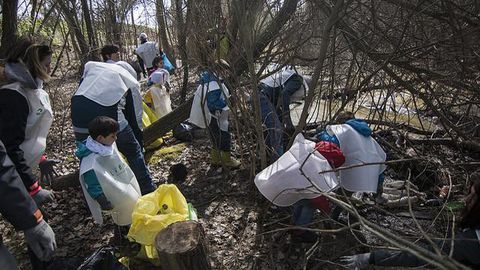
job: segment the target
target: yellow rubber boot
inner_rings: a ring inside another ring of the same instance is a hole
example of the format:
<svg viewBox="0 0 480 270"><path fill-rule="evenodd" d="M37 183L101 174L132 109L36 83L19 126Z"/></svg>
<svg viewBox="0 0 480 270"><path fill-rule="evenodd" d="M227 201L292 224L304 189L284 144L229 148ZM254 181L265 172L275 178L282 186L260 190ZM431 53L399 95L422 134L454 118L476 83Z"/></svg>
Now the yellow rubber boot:
<svg viewBox="0 0 480 270"><path fill-rule="evenodd" d="M234 168L238 168L241 164L241 162L231 157L231 153L227 151L221 151L220 153L222 165L227 167Z"/></svg>
<svg viewBox="0 0 480 270"><path fill-rule="evenodd" d="M210 164L215 165L221 165L221 158L220 151L212 148L210 151L210 157L211 159Z"/></svg>

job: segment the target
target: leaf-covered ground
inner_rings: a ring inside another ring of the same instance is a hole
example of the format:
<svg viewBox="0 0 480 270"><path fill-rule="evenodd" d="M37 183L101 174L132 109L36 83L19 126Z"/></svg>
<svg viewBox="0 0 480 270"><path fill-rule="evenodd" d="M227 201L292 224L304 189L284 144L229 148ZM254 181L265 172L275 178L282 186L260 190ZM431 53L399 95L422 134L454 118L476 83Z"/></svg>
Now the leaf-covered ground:
<svg viewBox="0 0 480 270"><path fill-rule="evenodd" d="M367 250L360 242L365 241L365 245L386 244L361 228L320 234L320 240L315 244L302 244L292 241L289 232L283 229L290 225L291 216L290 209L275 207L263 198L256 189L253 183L249 167L226 173L213 173L209 171L209 138L202 138L186 144L181 153L153 158L149 166L155 180L159 183L166 181L170 165L181 162L187 166L189 172L186 182L177 184L185 197L197 208L199 219L206 232L207 245L213 269L341 269L338 257ZM78 187L55 192L56 201L44 207L50 224L55 232L58 246L54 260L73 259L81 261L99 247L112 243L114 224L109 220L103 227L94 223L84 200L82 190ZM78 161L73 155L75 148L70 119L70 99L78 84L74 77L66 77L52 82L48 86L56 119L48 136L47 156L63 161L56 171L63 175L74 172L78 167ZM365 206L361 212L369 219L389 229L405 235L411 235L413 240L417 231L411 218L397 217L385 213L372 206ZM5 244L13 252L19 263L21 269L30 269L22 234L14 231L10 225L2 220L0 226ZM441 214L437 219L421 221L430 232L441 234L445 225L445 215ZM332 224L324 214L318 213L314 228L335 230L342 227L337 224ZM444 159L462 158L459 154L452 154L452 150L439 147L433 151ZM130 269L155 269L152 265L136 263ZM389 178L401 179L406 176L389 169ZM166 139L165 147L179 143L174 138ZM455 181L461 181L461 176L458 172L454 175ZM422 211L432 211L426 208Z"/></svg>

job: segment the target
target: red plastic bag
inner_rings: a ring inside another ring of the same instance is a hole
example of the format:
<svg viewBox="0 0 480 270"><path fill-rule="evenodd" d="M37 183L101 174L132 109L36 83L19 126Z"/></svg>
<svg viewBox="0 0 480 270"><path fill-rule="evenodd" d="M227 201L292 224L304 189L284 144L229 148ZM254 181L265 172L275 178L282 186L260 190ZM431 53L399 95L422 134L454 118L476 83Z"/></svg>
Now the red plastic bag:
<svg viewBox="0 0 480 270"><path fill-rule="evenodd" d="M345 161L345 157L343 153L339 147L334 143L326 141L320 141L315 145L315 149L321 154L325 157L332 167L335 168L340 167Z"/></svg>

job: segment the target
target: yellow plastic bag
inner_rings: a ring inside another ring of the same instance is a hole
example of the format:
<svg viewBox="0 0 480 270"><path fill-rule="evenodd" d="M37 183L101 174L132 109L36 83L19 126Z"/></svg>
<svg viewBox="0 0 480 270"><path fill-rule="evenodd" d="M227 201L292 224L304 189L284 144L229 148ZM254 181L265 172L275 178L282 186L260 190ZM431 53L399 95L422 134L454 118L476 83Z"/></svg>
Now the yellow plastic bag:
<svg viewBox="0 0 480 270"><path fill-rule="evenodd" d="M143 127L146 128L158 119L152 109L147 106L145 102L142 102L143 111L142 120ZM151 149L160 147L163 143L163 139L161 138L156 139L154 142L147 146L145 146L147 149Z"/></svg>
<svg viewBox="0 0 480 270"><path fill-rule="evenodd" d="M154 263L158 263L158 256L154 246L155 238L159 231L171 224L179 221L183 221L191 218L190 207L187 203L185 198L176 186L172 184L163 184L158 187L156 191L141 197L137 202L134 208L132 216L132 223L128 235L129 240L142 244L142 249L138 256L148 259Z"/></svg>

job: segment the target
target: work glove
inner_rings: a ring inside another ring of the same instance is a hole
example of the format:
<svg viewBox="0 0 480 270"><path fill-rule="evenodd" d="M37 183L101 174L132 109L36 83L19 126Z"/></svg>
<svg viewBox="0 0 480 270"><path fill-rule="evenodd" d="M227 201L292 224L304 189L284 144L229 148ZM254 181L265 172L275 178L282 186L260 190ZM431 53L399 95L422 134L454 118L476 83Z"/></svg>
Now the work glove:
<svg viewBox="0 0 480 270"><path fill-rule="evenodd" d="M32 196L32 197L37 205L39 207L48 202L50 202L54 200L54 195L52 191L44 189L40 189L37 193Z"/></svg>
<svg viewBox="0 0 480 270"><path fill-rule="evenodd" d="M105 211L109 211L113 209L113 208L112 204L108 200L104 194L103 193L95 199L99 204L102 210Z"/></svg>
<svg viewBox="0 0 480 270"><path fill-rule="evenodd" d="M344 256L340 258L340 260L344 266L348 269L357 270L365 269L369 266L370 254L371 253L362 253L364 254L360 254L348 256Z"/></svg>
<svg viewBox="0 0 480 270"><path fill-rule="evenodd" d="M26 241L28 245L33 251L40 260L45 261L49 261L52 257L57 245L56 246L55 235L51 227L42 219L34 228L28 229L24 231Z"/></svg>
<svg viewBox="0 0 480 270"><path fill-rule="evenodd" d="M40 178L42 182L47 183L50 185L55 176L58 176L54 169L55 164L59 163L61 161L51 159L47 159L45 160L40 162L39 165L41 176Z"/></svg>

